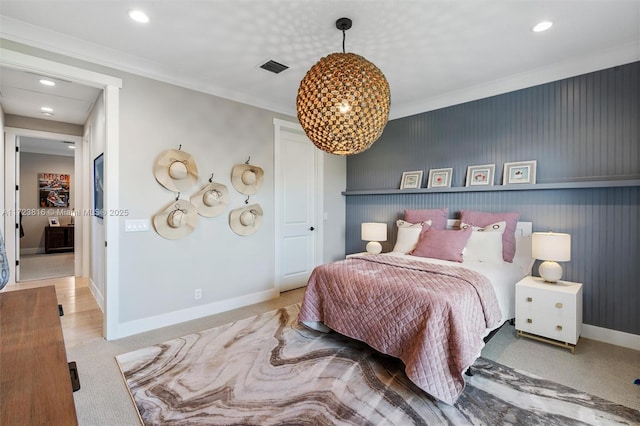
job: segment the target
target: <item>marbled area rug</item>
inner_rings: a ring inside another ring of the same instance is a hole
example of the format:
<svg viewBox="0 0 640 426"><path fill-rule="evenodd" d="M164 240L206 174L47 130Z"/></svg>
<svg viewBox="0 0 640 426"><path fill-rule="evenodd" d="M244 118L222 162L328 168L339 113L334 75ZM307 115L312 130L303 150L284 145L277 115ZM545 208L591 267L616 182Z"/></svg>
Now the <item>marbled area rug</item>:
<svg viewBox="0 0 640 426"><path fill-rule="evenodd" d="M479 359L474 366L474 377L467 377L466 389L454 407L438 402L427 395L405 377L402 362L378 353L366 345L335 333L325 334L309 330L297 324L299 305L291 306L117 356L117 360L143 423L149 425L437 425L445 424L462 425L570 425L574 424L621 425L640 424L640 412L504 366L485 359Z"/></svg>

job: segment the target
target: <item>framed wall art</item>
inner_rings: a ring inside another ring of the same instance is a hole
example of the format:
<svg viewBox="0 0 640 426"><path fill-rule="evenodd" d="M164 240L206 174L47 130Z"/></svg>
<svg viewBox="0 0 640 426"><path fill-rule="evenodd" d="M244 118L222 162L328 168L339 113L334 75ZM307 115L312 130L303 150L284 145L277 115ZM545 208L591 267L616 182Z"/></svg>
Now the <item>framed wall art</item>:
<svg viewBox="0 0 640 426"><path fill-rule="evenodd" d="M66 174L46 173L38 173L38 201L40 208L64 208L69 207L70 189L70 175Z"/></svg>
<svg viewBox="0 0 640 426"><path fill-rule="evenodd" d="M411 171L403 172L400 189L416 189L421 187L422 179L423 175L423 171Z"/></svg>
<svg viewBox="0 0 640 426"><path fill-rule="evenodd" d="M510 162L504 163L503 176L503 185L520 184L536 184L536 168L537 164L536 160L530 160L532 161Z"/></svg>
<svg viewBox="0 0 640 426"><path fill-rule="evenodd" d="M427 188L450 187L451 185L452 176L453 168L443 168L439 169L429 169L428 184Z"/></svg>
<svg viewBox="0 0 640 426"><path fill-rule="evenodd" d="M99 156L94 159L94 215L100 218L103 218L104 206L104 154L100 154Z"/></svg>
<svg viewBox="0 0 640 426"><path fill-rule="evenodd" d="M468 166L467 170L465 186L491 186L494 184L495 164L487 164L485 165Z"/></svg>

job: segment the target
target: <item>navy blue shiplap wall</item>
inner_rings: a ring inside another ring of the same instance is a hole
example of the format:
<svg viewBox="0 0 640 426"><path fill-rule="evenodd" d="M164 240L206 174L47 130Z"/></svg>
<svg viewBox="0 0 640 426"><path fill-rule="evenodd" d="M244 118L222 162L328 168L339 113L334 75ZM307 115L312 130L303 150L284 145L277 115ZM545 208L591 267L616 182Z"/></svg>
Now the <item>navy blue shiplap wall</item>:
<svg viewBox="0 0 640 426"><path fill-rule="evenodd" d="M496 164L495 186L502 183L503 163L515 161L537 160L537 183L640 178L640 62L605 70L400 119L389 122L382 136L370 149L347 159L347 191L399 188L402 171L424 170L424 188L430 168L453 167L452 187L464 186L466 170L469 165ZM460 210L478 210L492 212L517 211L521 213L521 220L533 222L534 231L569 232L572 236L572 260L564 264L564 279L584 283L584 323L640 335L640 265L639 252L640 186L510 191L371 195L347 195L346 200L346 253L364 251L364 242L360 240L360 222L379 221L389 223L389 239L383 246L385 251L391 250L395 238L394 220L402 217L403 209L448 207L450 218L457 218ZM537 263L532 272L537 276Z"/></svg>

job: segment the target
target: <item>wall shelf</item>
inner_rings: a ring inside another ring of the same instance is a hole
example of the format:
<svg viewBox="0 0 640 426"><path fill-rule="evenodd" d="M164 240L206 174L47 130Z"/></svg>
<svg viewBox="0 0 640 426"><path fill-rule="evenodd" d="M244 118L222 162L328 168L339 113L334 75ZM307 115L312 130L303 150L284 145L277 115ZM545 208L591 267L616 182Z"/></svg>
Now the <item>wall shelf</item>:
<svg viewBox="0 0 640 426"><path fill-rule="evenodd" d="M609 179L605 180L579 181L554 183L522 184L483 186L457 187L440 188L398 189L380 189L343 191L342 195L348 196L371 195L419 194L428 193L480 192L508 191L541 190L575 189L594 188L633 187L640 186L640 179Z"/></svg>

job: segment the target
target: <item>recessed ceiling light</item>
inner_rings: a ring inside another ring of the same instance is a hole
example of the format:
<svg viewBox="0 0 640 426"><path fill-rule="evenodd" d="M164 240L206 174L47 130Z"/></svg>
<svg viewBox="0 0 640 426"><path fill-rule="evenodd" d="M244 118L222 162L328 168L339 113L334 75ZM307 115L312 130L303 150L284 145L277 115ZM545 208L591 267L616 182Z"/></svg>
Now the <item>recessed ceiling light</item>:
<svg viewBox="0 0 640 426"><path fill-rule="evenodd" d="M40 84L47 86L51 86L51 87L56 85L56 83L50 80L46 79L41 79L39 80Z"/></svg>
<svg viewBox="0 0 640 426"><path fill-rule="evenodd" d="M554 22L548 21L542 21L533 26L531 31L536 32L542 32L547 30L552 27L553 23Z"/></svg>
<svg viewBox="0 0 640 426"><path fill-rule="evenodd" d="M143 11L134 9L129 11L129 17L133 20L140 23L148 23L149 21L149 17Z"/></svg>
<svg viewBox="0 0 640 426"><path fill-rule="evenodd" d="M53 116L53 113L47 112L42 112L42 115L47 116Z"/></svg>
<svg viewBox="0 0 640 426"><path fill-rule="evenodd" d="M75 149L75 146L73 145L69 145L68 148L71 149Z"/></svg>
<svg viewBox="0 0 640 426"><path fill-rule="evenodd" d="M51 113L53 112L53 108L44 106L42 108L41 106L41 111L44 112Z"/></svg>

